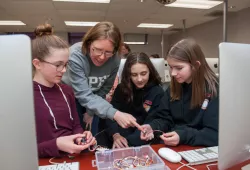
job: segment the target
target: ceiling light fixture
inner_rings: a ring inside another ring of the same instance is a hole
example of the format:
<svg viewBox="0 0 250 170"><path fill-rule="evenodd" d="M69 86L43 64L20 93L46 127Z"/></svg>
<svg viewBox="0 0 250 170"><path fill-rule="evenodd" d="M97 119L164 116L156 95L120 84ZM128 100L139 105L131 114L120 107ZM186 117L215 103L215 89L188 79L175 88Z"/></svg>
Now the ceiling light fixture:
<svg viewBox="0 0 250 170"><path fill-rule="evenodd" d="M13 20L14 21L6 20L0 20L0 25L27 25L21 21L17 21Z"/></svg>
<svg viewBox="0 0 250 170"><path fill-rule="evenodd" d="M98 23L100 22L91 22L77 21L65 21L65 24L68 26L81 26L90 27L94 26Z"/></svg>
<svg viewBox="0 0 250 170"><path fill-rule="evenodd" d="M164 6L171 7L188 8L205 9L209 9L214 7L223 3L223 1L219 1L207 0L177 0L177 1L171 4L168 4Z"/></svg>
<svg viewBox="0 0 250 170"><path fill-rule="evenodd" d="M126 41L128 42L124 42L125 44L132 45L146 45L145 42L130 42Z"/></svg>
<svg viewBox="0 0 250 170"><path fill-rule="evenodd" d="M53 1L68 2L79 2L94 3L110 3L110 0L53 0Z"/></svg>
<svg viewBox="0 0 250 170"><path fill-rule="evenodd" d="M173 26L173 24L161 24L147 23L142 23L140 24L136 27L147 28L168 28Z"/></svg>

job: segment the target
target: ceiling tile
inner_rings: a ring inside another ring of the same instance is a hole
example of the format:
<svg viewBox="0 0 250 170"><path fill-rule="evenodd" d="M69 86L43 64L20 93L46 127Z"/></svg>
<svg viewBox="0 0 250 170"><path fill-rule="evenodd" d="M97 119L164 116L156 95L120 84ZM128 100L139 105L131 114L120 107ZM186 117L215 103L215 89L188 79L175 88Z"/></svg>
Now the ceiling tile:
<svg viewBox="0 0 250 170"><path fill-rule="evenodd" d="M212 20L216 18L204 16L217 10L223 10L223 5L218 6L207 10L192 9L174 8L166 7L158 3L154 0L144 0L144 2L140 2L140 0L111 0L111 4L109 4L62 2L54 2L51 0L0 0L0 19L5 20L21 20L28 25L22 27L12 26L8 26L6 27L0 26L0 33L4 30L14 31L19 30L23 31L27 30L28 31L33 30L38 24L42 24L46 22L51 23L57 31L83 32L87 31L90 27L70 27L65 25L64 21L68 20L73 21L100 21L107 20L115 23L123 33L137 33L160 34L160 29L153 29L137 28L137 25L143 22L174 24L173 28L183 28L182 20L186 18L186 27L189 28ZM229 0L229 6L234 4L235 8L228 10L234 12L250 6L250 0ZM169 34L170 32L168 28L164 33Z"/></svg>
<svg viewBox="0 0 250 170"><path fill-rule="evenodd" d="M8 6L5 7L6 11L13 13L11 14L26 15L34 15L32 14L39 15L46 14L54 11L55 10L52 2L34 1L36 2L32 1L33 2L27 1L22 2L16 1L11 1Z"/></svg>
<svg viewBox="0 0 250 170"><path fill-rule="evenodd" d="M58 11L60 16L61 16L62 20L67 21L65 20L70 21L100 21L104 20L105 16L105 12L101 11L88 11L72 10L60 10Z"/></svg>
<svg viewBox="0 0 250 170"><path fill-rule="evenodd" d="M92 3L88 3L72 2L53 2L55 8L59 10L74 10L91 11L106 11L109 6L109 4L104 4Z"/></svg>

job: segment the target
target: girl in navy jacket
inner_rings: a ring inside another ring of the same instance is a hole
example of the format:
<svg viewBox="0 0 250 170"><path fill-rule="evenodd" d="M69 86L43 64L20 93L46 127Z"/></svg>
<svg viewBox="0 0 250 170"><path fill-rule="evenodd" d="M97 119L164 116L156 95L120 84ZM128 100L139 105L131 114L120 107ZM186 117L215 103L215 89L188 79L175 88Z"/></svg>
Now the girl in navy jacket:
<svg viewBox="0 0 250 170"><path fill-rule="evenodd" d="M175 146L181 144L185 144L195 146L199 145L204 146L213 146L218 145L218 81L215 73L211 70L206 61L203 53L199 45L193 39L185 39L180 41L171 48L167 57L167 60L170 67L170 72L172 77L170 87L166 92L156 113L157 117L162 117L162 115L171 115L172 119L170 120L165 119L157 120L157 123L153 122L142 126L147 133L141 133L141 139L148 140L152 138L153 134L153 130L158 129L167 132L160 136L166 145ZM164 124L164 127L158 124Z"/></svg>
<svg viewBox="0 0 250 170"><path fill-rule="evenodd" d="M117 87L114 93L111 103L115 108L123 112L129 113L135 117L138 124L143 124L146 122L150 122L154 119L153 112L159 105L162 97L164 93L162 87L160 86L161 82L161 78L154 67L149 58L145 53L132 53L128 55L122 74L122 78L121 82ZM136 146L148 143L140 139L140 131L134 127L126 129L123 128L116 123L109 120L107 120L107 125L110 127L107 131L109 138L113 148L121 148L131 146Z"/></svg>

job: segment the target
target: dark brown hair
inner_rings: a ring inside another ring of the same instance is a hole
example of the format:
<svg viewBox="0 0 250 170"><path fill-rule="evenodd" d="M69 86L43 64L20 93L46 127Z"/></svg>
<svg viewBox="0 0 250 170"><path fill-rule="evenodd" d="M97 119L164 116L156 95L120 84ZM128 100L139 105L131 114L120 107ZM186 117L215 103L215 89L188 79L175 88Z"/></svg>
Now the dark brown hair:
<svg viewBox="0 0 250 170"><path fill-rule="evenodd" d="M157 54L151 54L151 57L154 58L159 58L161 57Z"/></svg>
<svg viewBox="0 0 250 170"><path fill-rule="evenodd" d="M129 54L124 65L124 66L121 79L121 89L124 95L124 99L125 97L127 100L127 102L129 102L133 101L133 83L131 80L131 67L135 64L137 63L144 64L148 67L149 71L149 79L147 84L155 83L156 84L161 84L161 79L157 71L153 65L149 58L145 53L141 52L142 53L135 52Z"/></svg>
<svg viewBox="0 0 250 170"><path fill-rule="evenodd" d="M82 51L85 56L89 51L89 48L92 42L96 40L104 39L108 39L112 42L114 47L114 51L113 52L115 53L119 51L121 44L121 34L119 28L114 24L110 22L101 22L97 24L88 31L83 38Z"/></svg>
<svg viewBox="0 0 250 170"><path fill-rule="evenodd" d="M131 50L128 44L124 43L123 42L121 46L124 46L128 51L128 53L131 53Z"/></svg>
<svg viewBox="0 0 250 170"><path fill-rule="evenodd" d="M61 38L55 35L53 35L53 29L51 25L48 24L38 25L34 32L36 36L37 37L33 40L32 41L32 59L37 59L44 60L44 58L50 54L50 50L53 49L62 49L69 48L69 46L67 42ZM33 71L35 71L34 65L33 67Z"/></svg>
<svg viewBox="0 0 250 170"><path fill-rule="evenodd" d="M191 39L183 39L174 45L170 50L168 54L167 58L173 58L180 61L188 63L191 65L193 71L192 74L192 89L191 108L198 107L200 107L205 98L205 94L207 93L211 93L213 97L218 95L217 89L218 85L218 81L216 76L207 63L205 59L204 53L202 52L201 47L197 44L195 40ZM174 77L172 77L170 87L170 93L171 99L172 101L176 100L180 100L180 98L182 94L182 89L181 84L176 81ZM197 67L197 61L201 62L199 67Z"/></svg>

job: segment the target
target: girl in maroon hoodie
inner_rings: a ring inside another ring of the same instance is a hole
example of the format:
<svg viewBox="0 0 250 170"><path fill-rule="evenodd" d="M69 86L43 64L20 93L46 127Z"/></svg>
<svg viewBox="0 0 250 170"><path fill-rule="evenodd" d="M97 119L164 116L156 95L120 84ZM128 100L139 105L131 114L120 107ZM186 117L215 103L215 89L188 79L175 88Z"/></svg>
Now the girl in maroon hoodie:
<svg viewBox="0 0 250 170"><path fill-rule="evenodd" d="M84 132L80 125L80 122L76 111L75 98L72 89L66 85L59 84L64 73L65 73L69 55L68 44L60 38L52 34L52 27L48 24L38 26L35 30L36 38L32 42L32 59L34 73L33 78L36 125L37 137L38 151L39 157L57 157L62 156L68 153L79 153L95 143L95 139L89 131ZM83 137L87 137L87 144L80 143Z"/></svg>

